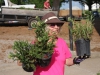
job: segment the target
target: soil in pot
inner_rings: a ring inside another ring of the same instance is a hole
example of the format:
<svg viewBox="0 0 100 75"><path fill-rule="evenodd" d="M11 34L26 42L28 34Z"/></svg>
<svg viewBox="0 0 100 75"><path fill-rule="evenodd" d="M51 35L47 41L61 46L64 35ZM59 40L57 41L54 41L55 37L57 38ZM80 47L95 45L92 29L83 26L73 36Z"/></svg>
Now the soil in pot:
<svg viewBox="0 0 100 75"><path fill-rule="evenodd" d="M24 64L22 64L22 69L23 67L24 71L29 72L33 72L35 70L31 67L32 66L28 67Z"/></svg>
<svg viewBox="0 0 100 75"><path fill-rule="evenodd" d="M52 56L51 54L44 54L43 58L39 59L37 59L38 63L39 66L44 67L48 66L50 64Z"/></svg>

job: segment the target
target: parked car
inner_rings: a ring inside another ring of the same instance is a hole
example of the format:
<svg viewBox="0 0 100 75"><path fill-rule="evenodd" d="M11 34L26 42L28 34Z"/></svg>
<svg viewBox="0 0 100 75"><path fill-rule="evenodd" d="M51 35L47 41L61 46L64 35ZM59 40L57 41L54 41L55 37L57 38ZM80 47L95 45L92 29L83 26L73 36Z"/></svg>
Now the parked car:
<svg viewBox="0 0 100 75"><path fill-rule="evenodd" d="M94 11L92 12L94 17L95 18L99 17L99 12L98 11Z"/></svg>

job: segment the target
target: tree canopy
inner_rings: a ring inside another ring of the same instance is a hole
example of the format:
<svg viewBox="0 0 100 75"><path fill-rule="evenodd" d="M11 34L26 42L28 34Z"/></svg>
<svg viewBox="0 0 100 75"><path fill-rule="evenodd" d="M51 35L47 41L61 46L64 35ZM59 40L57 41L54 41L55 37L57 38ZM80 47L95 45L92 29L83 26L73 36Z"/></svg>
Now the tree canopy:
<svg viewBox="0 0 100 75"><path fill-rule="evenodd" d="M10 0L11 2L19 5L22 4L35 4L36 6L36 8L43 8L43 5L46 0ZM51 8L54 4L52 3L55 2L57 4L62 3L58 1L66 1L64 0L50 0L50 2Z"/></svg>
<svg viewBox="0 0 100 75"><path fill-rule="evenodd" d="M43 3L46 1L44 0L9 0L12 2L19 5L22 4L35 4L36 6L36 8L43 8ZM91 10L91 5L95 3L100 3L100 0L72 0L74 1L78 1L82 3L83 4L87 4L89 8L90 12ZM65 2L66 1L70 1L68 0L50 0L50 4L52 8L53 6L57 8L57 10L59 6L62 1ZM54 9L55 9L55 8L54 7Z"/></svg>
<svg viewBox="0 0 100 75"><path fill-rule="evenodd" d="M35 4L36 6L36 8L43 8L43 3L46 1L44 0L10 0L11 2L19 5L26 4ZM52 5L53 0L50 0L50 5Z"/></svg>
<svg viewBox="0 0 100 75"><path fill-rule="evenodd" d="M97 3L99 3L100 5L100 0L73 0L76 1L80 1L83 5L86 4L88 5L89 9L90 12L92 9L91 10L92 6L91 8L92 4Z"/></svg>
<svg viewBox="0 0 100 75"><path fill-rule="evenodd" d="M3 2L3 0L0 0L0 8Z"/></svg>

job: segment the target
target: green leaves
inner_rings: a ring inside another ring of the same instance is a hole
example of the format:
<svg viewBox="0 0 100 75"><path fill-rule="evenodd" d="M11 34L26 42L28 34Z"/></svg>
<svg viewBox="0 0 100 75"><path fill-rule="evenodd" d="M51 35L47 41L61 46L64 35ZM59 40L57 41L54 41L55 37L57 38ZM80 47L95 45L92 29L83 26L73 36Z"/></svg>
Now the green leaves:
<svg viewBox="0 0 100 75"><path fill-rule="evenodd" d="M34 45L37 50L37 54L38 53L36 57L40 59L44 56L41 56L46 53L52 54L53 53L54 43L53 45L54 40L53 36L52 39L49 35L48 37L48 31L46 31L46 28L47 24L46 24L37 17L36 16L37 22L38 23L34 23L33 22L32 27L36 28L35 32L36 34L37 41ZM49 42L48 42L51 38L52 40Z"/></svg>
<svg viewBox="0 0 100 75"><path fill-rule="evenodd" d="M73 25L73 28L70 28L70 30L73 36L75 41L82 38L85 39L89 39L90 41L91 37L92 33L93 33L93 29L94 27L92 21L93 23L93 16L91 15L91 11L90 13L85 20L77 21L76 21L73 19L69 19L69 21L71 21Z"/></svg>
<svg viewBox="0 0 100 75"><path fill-rule="evenodd" d="M27 55L31 55L31 49L33 53L34 52L33 45L30 44L26 41L15 41L13 47L14 53L10 53L10 56L14 58L16 59L14 60L18 60L18 59L23 61L21 62L25 62L23 60L28 57L30 57ZM32 56L33 58L33 55Z"/></svg>
<svg viewBox="0 0 100 75"><path fill-rule="evenodd" d="M36 56L35 52L34 45L33 45L29 43L27 42L29 41L15 41L13 47L13 51L15 52L10 52L10 58L11 58L15 61L16 60L20 60L24 65L25 63L28 69L30 67L31 66L32 67L35 69L34 65L35 66L34 62L35 64L37 62L35 56ZM29 67L28 65L29 65L30 65Z"/></svg>
<svg viewBox="0 0 100 75"><path fill-rule="evenodd" d="M47 25L37 17L37 23L33 23L33 25L32 25L35 29L36 36L36 40L34 41L37 41L33 44L28 43L28 41L15 41L13 47L13 52L10 53L10 58L12 58L14 60L19 60L24 64L28 67L26 68L32 67L34 70L38 61L37 60L37 59L41 59L45 56L42 55L48 54L52 55L54 46L55 46L54 43L54 37L52 37L48 36L48 31L46 31L46 27Z"/></svg>

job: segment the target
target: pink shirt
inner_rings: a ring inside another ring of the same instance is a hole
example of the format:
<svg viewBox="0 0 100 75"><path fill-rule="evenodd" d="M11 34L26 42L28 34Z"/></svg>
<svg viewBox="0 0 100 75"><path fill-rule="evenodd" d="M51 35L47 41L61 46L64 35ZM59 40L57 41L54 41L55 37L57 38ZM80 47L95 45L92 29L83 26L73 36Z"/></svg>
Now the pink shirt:
<svg viewBox="0 0 100 75"><path fill-rule="evenodd" d="M32 74L35 75L64 75L64 71L65 61L66 59L71 57L71 54L69 49L66 43L62 38L58 38L56 45L55 49L54 47L54 52L52 56L52 58L50 63L47 67L43 67L37 66L36 71Z"/></svg>
<svg viewBox="0 0 100 75"><path fill-rule="evenodd" d="M44 8L47 9L51 6L50 5L49 2L45 1L47 2L44 2ZM45 6L46 6L46 7L45 8Z"/></svg>

